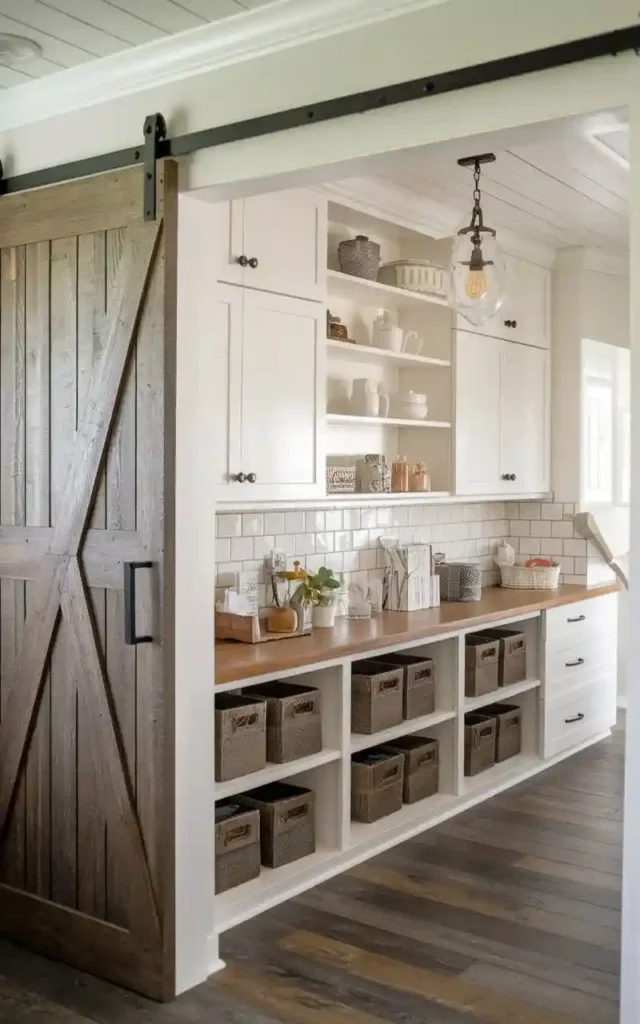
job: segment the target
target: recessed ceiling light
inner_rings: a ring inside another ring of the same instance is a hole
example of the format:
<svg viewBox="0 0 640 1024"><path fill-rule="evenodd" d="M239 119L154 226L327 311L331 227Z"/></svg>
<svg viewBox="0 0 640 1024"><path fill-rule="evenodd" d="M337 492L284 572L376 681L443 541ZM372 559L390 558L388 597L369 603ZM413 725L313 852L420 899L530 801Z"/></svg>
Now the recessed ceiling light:
<svg viewBox="0 0 640 1024"><path fill-rule="evenodd" d="M40 44L29 38L7 33L0 33L0 62L8 64L22 62L42 55L42 48Z"/></svg>

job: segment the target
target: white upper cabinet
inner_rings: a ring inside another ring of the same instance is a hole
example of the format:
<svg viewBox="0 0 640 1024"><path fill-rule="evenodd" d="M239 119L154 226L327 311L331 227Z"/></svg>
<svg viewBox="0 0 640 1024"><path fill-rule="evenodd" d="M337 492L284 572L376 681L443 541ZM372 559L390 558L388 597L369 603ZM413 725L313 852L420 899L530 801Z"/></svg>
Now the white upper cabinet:
<svg viewBox="0 0 640 1024"><path fill-rule="evenodd" d="M547 351L458 330L455 334L456 375L455 380L455 465L456 493L460 495L521 495L545 493L549 488L549 355Z"/></svg>
<svg viewBox="0 0 640 1024"><path fill-rule="evenodd" d="M326 200L311 190L291 190L222 203L219 214L222 248L217 277L222 281L286 295L320 301L326 297Z"/></svg>
<svg viewBox="0 0 640 1024"><path fill-rule="evenodd" d="M218 410L214 456L219 501L256 501L283 498L312 498L324 495L324 453L322 445L325 401L324 339L326 311L317 303L246 289L234 288L220 284L214 328L220 374L213 387Z"/></svg>
<svg viewBox="0 0 640 1024"><path fill-rule="evenodd" d="M497 494L500 490L500 398L502 342L497 339L457 330L455 350L456 379L455 398L455 460L456 494Z"/></svg>
<svg viewBox="0 0 640 1024"><path fill-rule="evenodd" d="M518 342L539 348L549 349L551 342L551 271L525 260L505 254L506 274L506 289L505 300L497 315L480 326L472 325L461 316L456 317L456 327L464 331Z"/></svg>

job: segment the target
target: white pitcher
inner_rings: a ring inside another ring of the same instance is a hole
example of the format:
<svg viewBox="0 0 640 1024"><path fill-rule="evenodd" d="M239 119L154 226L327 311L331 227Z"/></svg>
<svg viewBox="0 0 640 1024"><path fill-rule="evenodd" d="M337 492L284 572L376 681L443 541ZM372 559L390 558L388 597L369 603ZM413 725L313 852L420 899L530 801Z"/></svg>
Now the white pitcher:
<svg viewBox="0 0 640 1024"><path fill-rule="evenodd" d="M352 394L350 400L350 412L356 415L371 417L388 416L390 400L388 395L378 392L378 385L367 377L353 380Z"/></svg>
<svg viewBox="0 0 640 1024"><path fill-rule="evenodd" d="M406 352L418 355L422 347L422 340L416 331L411 331L405 334L401 327L393 324L391 314L387 311L381 311L374 321L372 333L372 346L396 352Z"/></svg>

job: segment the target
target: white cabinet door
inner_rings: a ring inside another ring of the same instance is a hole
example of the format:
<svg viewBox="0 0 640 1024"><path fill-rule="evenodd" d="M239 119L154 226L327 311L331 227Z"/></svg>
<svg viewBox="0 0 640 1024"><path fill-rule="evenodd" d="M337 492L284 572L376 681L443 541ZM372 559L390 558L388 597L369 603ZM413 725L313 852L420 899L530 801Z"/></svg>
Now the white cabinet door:
<svg viewBox="0 0 640 1024"><path fill-rule="evenodd" d="M246 289L244 295L242 346L241 427L242 472L248 477L255 473L255 481L241 484L244 500L316 497L324 493L324 452L322 443L325 406L324 331L326 313L319 304Z"/></svg>
<svg viewBox="0 0 640 1024"><path fill-rule="evenodd" d="M216 484L222 490L232 486L233 477L241 470L241 403L243 293L241 289L224 284L217 284L211 331L216 370L211 386L211 399L215 412L215 430L212 447Z"/></svg>
<svg viewBox="0 0 640 1024"><path fill-rule="evenodd" d="M218 241L217 250L219 254L216 278L220 281L238 285L243 283L244 277L244 270L239 261L242 256L244 249L243 235L244 231L244 200L234 200L215 204L215 228Z"/></svg>
<svg viewBox="0 0 640 1024"><path fill-rule="evenodd" d="M461 495L486 494L497 494L501 492L500 467L501 364L503 344L500 340L458 330L455 334L455 439L456 493Z"/></svg>
<svg viewBox="0 0 640 1024"><path fill-rule="evenodd" d="M551 342L551 312L551 271L525 260L512 260L513 285L515 300L509 304L510 314L506 317L517 325L509 329L508 333L503 336L509 339L540 348L549 349Z"/></svg>
<svg viewBox="0 0 640 1024"><path fill-rule="evenodd" d="M290 190L290 191L254 196L244 200L244 230L243 251L250 262L245 269L243 283L250 287L308 299L323 300L325 296L326 258L326 202L320 195L308 190ZM250 264L257 259L256 267Z"/></svg>
<svg viewBox="0 0 640 1024"><path fill-rule="evenodd" d="M549 488L549 412L550 408L549 381L549 352L529 346L504 342L502 350L501 388L500 465L501 489L507 493L522 494L546 492Z"/></svg>

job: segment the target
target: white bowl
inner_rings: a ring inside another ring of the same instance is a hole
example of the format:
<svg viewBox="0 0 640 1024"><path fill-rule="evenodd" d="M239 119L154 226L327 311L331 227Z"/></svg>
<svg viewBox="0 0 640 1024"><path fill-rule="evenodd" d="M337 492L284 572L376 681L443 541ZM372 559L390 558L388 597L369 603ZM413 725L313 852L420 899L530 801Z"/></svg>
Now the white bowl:
<svg viewBox="0 0 640 1024"><path fill-rule="evenodd" d="M428 407L426 402L422 403L418 403L410 401L395 400L391 402L390 413L390 418L421 420L427 419Z"/></svg>

